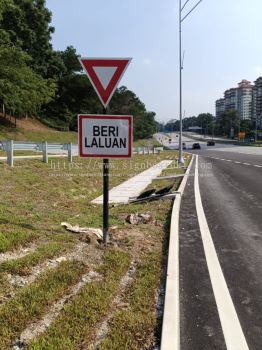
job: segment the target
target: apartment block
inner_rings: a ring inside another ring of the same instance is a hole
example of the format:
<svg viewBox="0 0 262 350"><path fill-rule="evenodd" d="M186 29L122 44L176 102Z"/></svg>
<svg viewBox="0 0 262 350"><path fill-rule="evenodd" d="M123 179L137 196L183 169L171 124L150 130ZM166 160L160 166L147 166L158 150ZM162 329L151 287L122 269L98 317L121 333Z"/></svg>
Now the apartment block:
<svg viewBox="0 0 262 350"><path fill-rule="evenodd" d="M250 82L246 80L242 80L238 85L237 91L238 90L237 104L238 102L237 109L239 111L240 119L243 120L251 120L252 118L252 108L253 94L253 90L254 86Z"/></svg>
<svg viewBox="0 0 262 350"><path fill-rule="evenodd" d="M219 118L225 111L225 99L223 98L219 99L216 102L216 117Z"/></svg>
<svg viewBox="0 0 262 350"><path fill-rule="evenodd" d="M216 116L219 117L223 112L231 110L237 110L239 114L241 120L252 120L252 114L254 109L253 100L253 90L254 86L250 82L246 80L242 80L238 85L238 87L229 89L224 92L224 98L220 99L216 101Z"/></svg>
<svg viewBox="0 0 262 350"><path fill-rule="evenodd" d="M262 126L262 77L260 77L254 82L253 95L253 105L252 103L253 109L253 119L257 121L258 126L261 130Z"/></svg>

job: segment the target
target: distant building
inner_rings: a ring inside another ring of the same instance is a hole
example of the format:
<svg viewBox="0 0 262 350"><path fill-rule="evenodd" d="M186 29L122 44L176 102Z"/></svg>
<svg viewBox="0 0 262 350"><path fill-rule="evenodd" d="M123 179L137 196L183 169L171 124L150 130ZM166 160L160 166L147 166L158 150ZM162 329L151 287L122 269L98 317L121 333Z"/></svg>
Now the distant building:
<svg viewBox="0 0 262 350"><path fill-rule="evenodd" d="M262 128L262 77L260 77L253 83L255 84L253 90L253 119L256 120L259 128Z"/></svg>
<svg viewBox="0 0 262 350"><path fill-rule="evenodd" d="M224 94L225 104L225 111L232 110L237 110L238 108L238 89L236 88L233 88L226 90Z"/></svg>
<svg viewBox="0 0 262 350"><path fill-rule="evenodd" d="M254 86L250 82L246 80L242 80L238 85L238 105L237 110L239 111L240 119L243 120L251 120L252 118L252 110L253 92L253 88Z"/></svg>
<svg viewBox="0 0 262 350"><path fill-rule="evenodd" d="M216 118L219 118L221 115L222 114L225 112L225 99L223 98L219 99L216 102Z"/></svg>
<svg viewBox="0 0 262 350"><path fill-rule="evenodd" d="M239 83L237 88L230 88L224 92L224 98L220 99L216 101L216 117L220 117L224 111L234 110L238 111L241 120L251 120L254 108L253 103L253 96L254 94L253 89L253 85L248 80L243 80Z"/></svg>

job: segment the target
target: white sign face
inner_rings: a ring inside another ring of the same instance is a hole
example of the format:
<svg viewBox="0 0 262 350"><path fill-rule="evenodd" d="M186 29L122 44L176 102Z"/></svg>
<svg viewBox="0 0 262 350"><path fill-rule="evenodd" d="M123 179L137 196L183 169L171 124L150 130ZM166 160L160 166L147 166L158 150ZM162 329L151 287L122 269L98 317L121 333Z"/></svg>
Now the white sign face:
<svg viewBox="0 0 262 350"><path fill-rule="evenodd" d="M79 153L80 157L90 157L113 158L132 158L132 116L99 115L78 115L78 122L79 144Z"/></svg>

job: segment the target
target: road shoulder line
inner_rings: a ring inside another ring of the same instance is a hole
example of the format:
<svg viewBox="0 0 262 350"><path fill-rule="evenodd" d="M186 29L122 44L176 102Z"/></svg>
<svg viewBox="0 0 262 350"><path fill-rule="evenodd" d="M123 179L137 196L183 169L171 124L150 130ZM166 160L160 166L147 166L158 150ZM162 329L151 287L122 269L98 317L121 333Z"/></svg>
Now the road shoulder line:
<svg viewBox="0 0 262 350"><path fill-rule="evenodd" d="M193 156L178 190L179 194L175 198L172 211L169 243L167 273L166 284L165 299L161 340L161 350L180 350L180 309L179 302L180 304L179 291L179 219L181 200L187 181L195 156Z"/></svg>
<svg viewBox="0 0 262 350"><path fill-rule="evenodd" d="M210 277L213 290L217 306L223 332L228 350L247 350L249 349L237 314L224 277L218 258L205 215L202 202L199 185L198 156L196 156L195 175L194 183L196 207L199 225L201 233L206 259Z"/></svg>

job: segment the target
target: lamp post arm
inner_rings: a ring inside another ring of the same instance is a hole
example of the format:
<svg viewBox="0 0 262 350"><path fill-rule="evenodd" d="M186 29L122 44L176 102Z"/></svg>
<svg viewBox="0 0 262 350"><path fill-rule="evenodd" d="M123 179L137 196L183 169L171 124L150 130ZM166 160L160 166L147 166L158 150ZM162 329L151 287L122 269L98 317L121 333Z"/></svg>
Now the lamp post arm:
<svg viewBox="0 0 262 350"><path fill-rule="evenodd" d="M182 12L185 7L190 0L187 0L183 6L182 5L181 12Z"/></svg>
<svg viewBox="0 0 262 350"><path fill-rule="evenodd" d="M203 0L201 0L186 14L181 20L182 23L196 8Z"/></svg>

